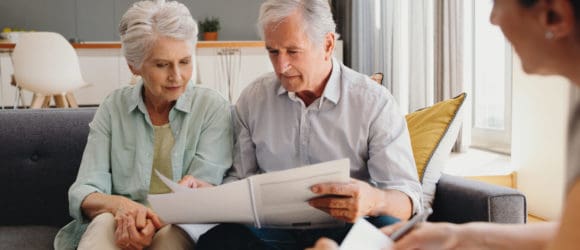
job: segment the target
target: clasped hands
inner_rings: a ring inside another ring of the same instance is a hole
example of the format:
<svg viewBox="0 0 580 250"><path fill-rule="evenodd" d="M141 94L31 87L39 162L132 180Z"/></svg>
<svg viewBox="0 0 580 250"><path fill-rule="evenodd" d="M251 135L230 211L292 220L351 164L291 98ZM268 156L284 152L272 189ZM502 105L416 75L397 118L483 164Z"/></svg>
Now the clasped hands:
<svg viewBox="0 0 580 250"><path fill-rule="evenodd" d="M116 228L114 233L116 241L116 245L122 249L142 249L149 246L152 243L153 237L158 230L162 228L165 224L151 209L141 204L121 196L117 196L116 206L117 208L113 214L114 214ZM180 185L192 188L198 188L211 187L213 185L198 179L190 175L185 175L179 182Z"/></svg>
<svg viewBox="0 0 580 250"><path fill-rule="evenodd" d="M338 219L340 219L353 224L359 217L370 215L375 215L374 213L377 197L377 190L366 182L361 181L351 178L350 183L325 183L314 185L311 188L312 192L323 196L309 200L310 205L325 212Z"/></svg>

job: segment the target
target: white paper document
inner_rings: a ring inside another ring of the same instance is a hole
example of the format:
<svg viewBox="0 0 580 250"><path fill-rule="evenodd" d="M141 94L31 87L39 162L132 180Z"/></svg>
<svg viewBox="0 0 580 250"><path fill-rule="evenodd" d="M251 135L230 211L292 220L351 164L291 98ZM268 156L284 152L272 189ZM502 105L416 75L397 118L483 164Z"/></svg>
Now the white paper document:
<svg viewBox="0 0 580 250"><path fill-rule="evenodd" d="M350 178L350 168L348 159L337 160L280 171L251 176L245 179L209 188L192 189L181 186L162 175L158 174L162 180L174 193L149 195L148 199L151 206L164 222L174 224L211 223L229 222L247 224L252 224L257 227L290 228L311 228L337 226L344 223L332 217L326 213L310 206L307 201L317 196L309 188L316 184L328 182L348 183Z"/></svg>
<svg viewBox="0 0 580 250"><path fill-rule="evenodd" d="M340 250L358 250L362 249L369 250L380 250L391 249L393 242L391 239L370 223L363 218L360 218L352 227L340 246Z"/></svg>

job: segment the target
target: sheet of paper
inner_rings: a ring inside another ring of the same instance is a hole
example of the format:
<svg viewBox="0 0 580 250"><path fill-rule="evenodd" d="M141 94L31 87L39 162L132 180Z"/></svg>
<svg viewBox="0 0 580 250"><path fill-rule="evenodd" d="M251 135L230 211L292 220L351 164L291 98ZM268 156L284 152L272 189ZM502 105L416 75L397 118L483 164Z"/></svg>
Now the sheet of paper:
<svg viewBox="0 0 580 250"><path fill-rule="evenodd" d="M187 224L208 223L231 222L247 224L254 224L254 218L252 208L247 181L243 180L208 188L190 189L185 192L181 192L153 195L147 197L152 208L161 218L165 223L180 224Z"/></svg>
<svg viewBox="0 0 580 250"><path fill-rule="evenodd" d="M329 227L341 225L343 222L332 217L326 213L311 206L306 202L317 195L310 190L310 187L316 184L330 182L348 183L350 179L350 167L348 159L341 159L287 170L269 173L266 175L259 175L251 177L254 188L255 198L258 212L262 226L284 228L298 228Z"/></svg>
<svg viewBox="0 0 580 250"><path fill-rule="evenodd" d="M192 238L194 242L198 241L200 236L211 229L212 228L218 225L219 224L176 224L181 228Z"/></svg>
<svg viewBox="0 0 580 250"><path fill-rule="evenodd" d="M166 223L181 224L217 223L226 222L248 224L265 227L292 228L307 228L335 226L344 223L311 206L306 202L317 195L309 190L312 185L327 182L349 182L350 168L348 159L343 159L291 169L253 176L246 179L208 188L192 189L181 186L162 175L158 173L162 181L174 192L166 194L149 195L148 199L152 208ZM255 206L251 205L254 200Z"/></svg>
<svg viewBox="0 0 580 250"><path fill-rule="evenodd" d="M157 170L154 170L156 174L167 187L171 190L176 193L179 192L186 192L195 190L184 186L182 186L168 178L162 174Z"/></svg>
<svg viewBox="0 0 580 250"><path fill-rule="evenodd" d="M370 223L363 218L360 218L353 226L350 230L340 246L340 250L358 250L362 249L369 250L381 250L390 249L393 243L391 239Z"/></svg>

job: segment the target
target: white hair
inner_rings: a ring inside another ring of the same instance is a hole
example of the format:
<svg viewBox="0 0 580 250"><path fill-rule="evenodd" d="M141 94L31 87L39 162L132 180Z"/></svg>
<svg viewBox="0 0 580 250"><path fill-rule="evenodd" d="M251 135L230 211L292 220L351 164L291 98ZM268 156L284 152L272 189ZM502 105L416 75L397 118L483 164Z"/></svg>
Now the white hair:
<svg viewBox="0 0 580 250"><path fill-rule="evenodd" d="M300 12L303 22L303 30L311 42L312 42L322 47L325 36L329 33L335 34L335 39L337 39L339 35L335 32L336 27L328 1L329 0L266 0L261 6L257 25L258 31L262 39L264 39L264 29L270 24L275 24L282 21L296 11Z"/></svg>
<svg viewBox="0 0 580 250"><path fill-rule="evenodd" d="M137 68L141 67L144 60L148 55L155 42L158 37L163 36L191 42L194 48L197 41L198 27L187 7L181 3L174 1L157 0L153 1L143 1L137 2L130 7L121 19L119 26L123 53L129 65Z"/></svg>

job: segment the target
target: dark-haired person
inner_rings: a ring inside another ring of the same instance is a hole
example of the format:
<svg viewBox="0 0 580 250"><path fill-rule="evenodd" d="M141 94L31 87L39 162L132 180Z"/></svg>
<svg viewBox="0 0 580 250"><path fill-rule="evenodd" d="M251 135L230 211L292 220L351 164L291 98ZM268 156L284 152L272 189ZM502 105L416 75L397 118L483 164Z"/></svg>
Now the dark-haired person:
<svg viewBox="0 0 580 250"><path fill-rule="evenodd" d="M580 171L580 105L578 105L571 119L569 129L568 154L567 193L563 215L560 222L550 222L521 225L508 225L477 222L458 225L449 223L422 223L396 243L392 249L400 250L405 249L580 249L580 243ZM547 75L562 75L576 85L580 85L580 1L576 0L495 0L490 19L493 24L498 25L521 58L523 69L528 73ZM319 250L328 249L338 249L336 243L328 239L320 239L313 249ZM403 224L398 224L382 229L387 235Z"/></svg>

